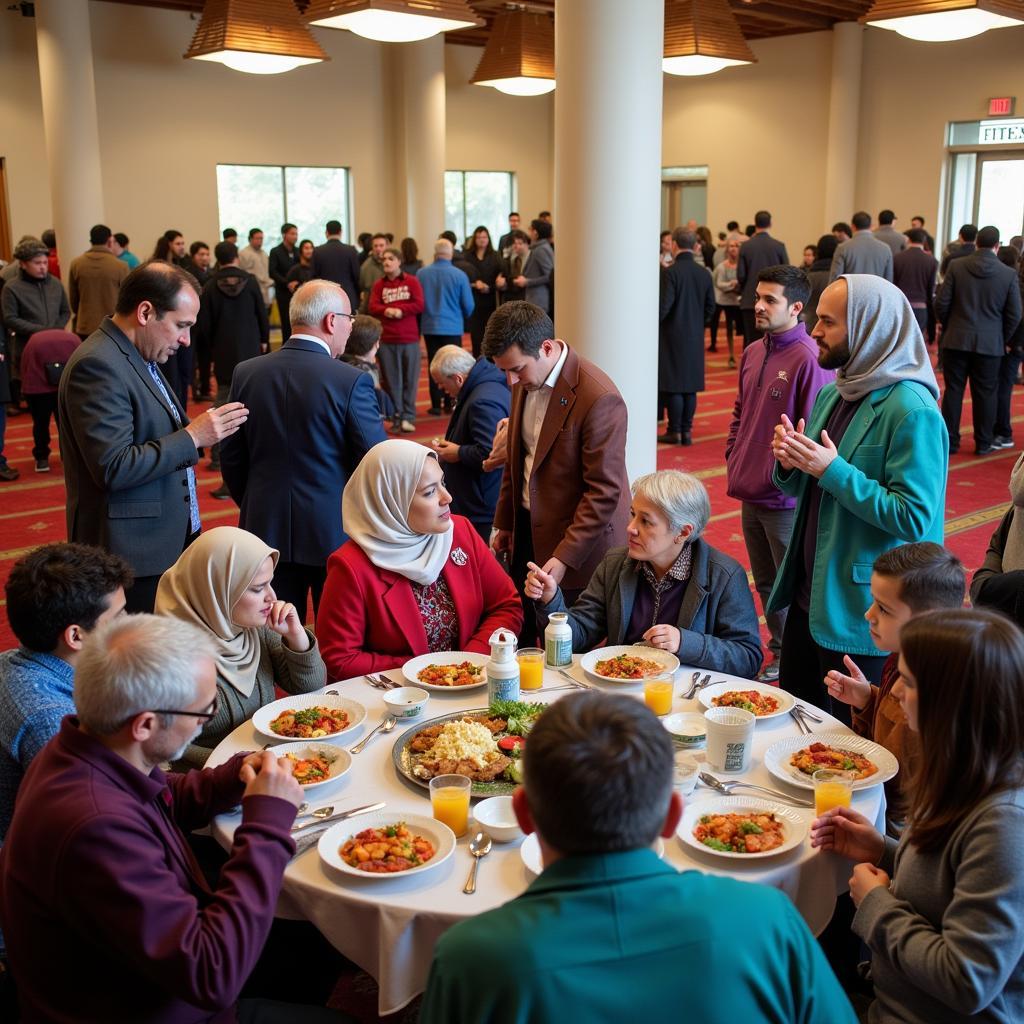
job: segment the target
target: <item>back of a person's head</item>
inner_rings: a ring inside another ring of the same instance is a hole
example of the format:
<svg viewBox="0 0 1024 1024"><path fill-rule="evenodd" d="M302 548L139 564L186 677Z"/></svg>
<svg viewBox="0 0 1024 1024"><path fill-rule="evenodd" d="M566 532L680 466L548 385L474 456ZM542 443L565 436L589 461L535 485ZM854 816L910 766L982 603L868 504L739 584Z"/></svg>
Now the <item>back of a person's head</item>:
<svg viewBox="0 0 1024 1024"><path fill-rule="evenodd" d="M439 235L439 239L444 239L448 241L452 244L453 248L457 246L457 236L452 230L445 230Z"/></svg>
<svg viewBox="0 0 1024 1024"><path fill-rule="evenodd" d="M727 232L739 232L739 224L736 220L732 220L727 223L726 228Z"/></svg>
<svg viewBox="0 0 1024 1024"><path fill-rule="evenodd" d="M687 251L692 251L697 242L697 236L695 232L691 231L684 227L678 227L672 230L672 239L674 243L680 250Z"/></svg>
<svg viewBox="0 0 1024 1024"><path fill-rule="evenodd" d="M820 260L832 258L839 243L834 234L830 233L819 237L817 244L817 259Z"/></svg>
<svg viewBox="0 0 1024 1024"><path fill-rule="evenodd" d="M864 211L858 211L852 216L851 220L852 226L855 231L870 229L872 221L871 215Z"/></svg>
<svg viewBox="0 0 1024 1024"><path fill-rule="evenodd" d="M544 341L554 339L554 326L548 314L535 304L521 300L514 300L502 304L488 318L482 342L482 352L489 360L501 355L516 345L524 355L536 358Z"/></svg>
<svg viewBox="0 0 1024 1024"><path fill-rule="evenodd" d="M552 232L552 225L546 220L536 219L531 222L531 228L537 235L539 240L550 239Z"/></svg>
<svg viewBox="0 0 1024 1024"><path fill-rule="evenodd" d="M925 244L927 240L926 232L921 228L913 228L904 233L909 241L914 244L921 245Z"/></svg>
<svg viewBox="0 0 1024 1024"><path fill-rule="evenodd" d="M975 243L978 233L978 229L977 225L969 223L963 225L959 230L959 236L964 243Z"/></svg>
<svg viewBox="0 0 1024 1024"><path fill-rule="evenodd" d="M404 237L400 243L400 248L403 263L415 263L418 259L418 245L415 239L411 237Z"/></svg>
<svg viewBox="0 0 1024 1024"><path fill-rule="evenodd" d="M160 318L177 307L180 294L184 288L190 288L198 295L200 291L198 283L191 274L172 264L156 260L151 260L141 264L130 272L121 284L115 309L116 314L124 316L133 313L143 301L149 301L152 305Z"/></svg>
<svg viewBox="0 0 1024 1024"><path fill-rule="evenodd" d="M359 314L353 319L351 332L347 341L345 351L347 355L362 357L367 355L379 341L382 333L382 324L375 318L365 314Z"/></svg>
<svg viewBox="0 0 1024 1024"><path fill-rule="evenodd" d="M336 220L329 220L325 226L325 234L333 236L342 234L342 226L340 222ZM362 237L360 237L360 241L362 241Z"/></svg>
<svg viewBox="0 0 1024 1024"><path fill-rule="evenodd" d="M42 242L50 249L56 249L56 237L54 229L50 228L42 232L40 237ZM128 244L126 242L122 244Z"/></svg>
<svg viewBox="0 0 1024 1024"><path fill-rule="evenodd" d="M878 222L880 226L891 226L896 219L895 213L889 209L885 209L880 212L878 216Z"/></svg>
<svg viewBox="0 0 1024 1024"><path fill-rule="evenodd" d="M435 257L449 260L453 257L454 251L454 243L450 240L444 237L440 237L435 241L434 248L434 253Z"/></svg>
<svg viewBox="0 0 1024 1024"><path fill-rule="evenodd" d="M93 226L90 230L90 245L104 245L108 242L112 235L110 228L105 225L100 224Z"/></svg>
<svg viewBox="0 0 1024 1024"><path fill-rule="evenodd" d="M529 810L538 831L549 845L562 854L595 854L642 848L652 844L664 825L672 789L673 749L669 736L652 712L636 699L618 695L585 693L569 696L549 706L532 729L524 753L524 783Z"/></svg>
<svg viewBox="0 0 1024 1024"><path fill-rule="evenodd" d="M217 263L222 266L233 263L238 259L239 253L237 245L231 242L223 241L216 245L214 252Z"/></svg>
<svg viewBox="0 0 1024 1024"><path fill-rule="evenodd" d="M939 608L959 608L963 604L966 582L966 573L960 560L943 546L933 542L915 542L897 546L878 556L873 563L873 572L899 582L900 598L915 614Z"/></svg>
<svg viewBox="0 0 1024 1024"><path fill-rule="evenodd" d="M997 256L1002 263L1014 270L1018 268L1020 261L1020 253L1018 249L1011 245L1000 246L997 252Z"/></svg>
<svg viewBox="0 0 1024 1024"><path fill-rule="evenodd" d="M851 225L845 222L836 222L831 229L833 233L842 233L848 236L852 235L852 229Z"/></svg>
<svg viewBox="0 0 1024 1024"><path fill-rule="evenodd" d="M30 651L48 653L56 648L63 632L72 624L87 632L93 629L100 616L108 607L108 598L120 587L129 588L133 580L132 569L123 559L99 548L76 543L55 543L36 548L15 563L5 585L6 608L9 624L19 643Z"/></svg>
<svg viewBox="0 0 1024 1024"><path fill-rule="evenodd" d="M806 305L811 293L811 284L806 272L802 268L786 264L781 264L764 268L758 273L757 281L781 285L787 304L791 305L796 302Z"/></svg>
<svg viewBox="0 0 1024 1024"><path fill-rule="evenodd" d="M754 223L755 228L760 229L765 229L770 227L772 223L772 220L770 212L765 210L760 210L755 214Z"/></svg>
<svg viewBox="0 0 1024 1024"><path fill-rule="evenodd" d="M976 244L978 249L991 249L999 244L1000 236L1000 231L998 227L988 225L979 230L976 237Z"/></svg>
<svg viewBox="0 0 1024 1024"><path fill-rule="evenodd" d="M118 232L113 235L117 243L117 244L123 248L127 248L131 242L129 238L124 232Z"/></svg>

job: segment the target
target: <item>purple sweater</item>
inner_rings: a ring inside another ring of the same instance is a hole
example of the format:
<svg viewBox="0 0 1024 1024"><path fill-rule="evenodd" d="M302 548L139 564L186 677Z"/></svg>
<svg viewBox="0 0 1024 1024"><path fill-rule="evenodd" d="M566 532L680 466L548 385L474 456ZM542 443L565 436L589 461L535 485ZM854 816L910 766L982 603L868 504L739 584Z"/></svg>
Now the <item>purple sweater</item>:
<svg viewBox="0 0 1024 1024"><path fill-rule="evenodd" d="M157 769L147 776L79 729L76 718L67 716L59 732L35 758L21 786L15 814L0 855L0 916L24 1022L141 1022L167 1024L235 1021L235 1002L264 945L272 920L284 869L295 848L288 832L295 810L287 801L261 796L246 798L231 853L214 891L207 884L184 835L240 801L240 756L215 769L170 776Z"/></svg>
<svg viewBox="0 0 1024 1024"><path fill-rule="evenodd" d="M795 425L801 417L808 419L819 389L834 379L836 372L819 367L817 345L807 333L802 322L794 328L776 335L767 335L743 351L739 372L739 386L726 446L727 492L730 497L774 510L795 508L796 500L785 495L773 484L772 475L775 461L771 449L772 432L785 413Z"/></svg>

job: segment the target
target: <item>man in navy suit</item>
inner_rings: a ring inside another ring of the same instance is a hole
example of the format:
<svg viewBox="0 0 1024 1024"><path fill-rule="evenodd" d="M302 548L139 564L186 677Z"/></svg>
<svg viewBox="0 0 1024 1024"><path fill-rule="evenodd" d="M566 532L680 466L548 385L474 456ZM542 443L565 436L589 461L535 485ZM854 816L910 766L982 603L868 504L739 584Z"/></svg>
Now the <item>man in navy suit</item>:
<svg viewBox="0 0 1024 1024"><path fill-rule="evenodd" d="M349 297L352 309L358 305L360 295L359 288L360 266L359 256L355 248L341 241L342 225L337 219L326 222L326 242L314 249L312 266L314 279L328 280L340 285Z"/></svg>
<svg viewBox="0 0 1024 1024"><path fill-rule="evenodd" d="M237 364L228 401L244 401L250 413L247 425L220 447L222 477L241 510L239 525L281 552L273 583L277 595L305 613L308 592L312 591L314 610L318 608L329 555L346 541L341 516L341 495L348 478L366 451L384 438L372 377L340 361L351 330L351 305L346 292L333 282L312 279L294 292L290 307L292 337L276 352Z"/></svg>

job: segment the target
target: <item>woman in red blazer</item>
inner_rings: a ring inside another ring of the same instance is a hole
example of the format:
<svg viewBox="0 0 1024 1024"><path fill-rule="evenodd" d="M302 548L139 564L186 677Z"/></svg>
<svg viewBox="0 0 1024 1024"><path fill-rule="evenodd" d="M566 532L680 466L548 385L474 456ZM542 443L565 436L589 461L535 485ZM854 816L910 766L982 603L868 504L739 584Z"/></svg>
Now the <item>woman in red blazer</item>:
<svg viewBox="0 0 1024 1024"><path fill-rule="evenodd" d="M522 625L522 606L514 586L468 519L450 514L451 495L443 487L443 473L434 452L410 440L390 439L371 448L347 483L342 504L343 523L350 539L331 556L317 619L317 637L330 679L337 680L398 667L412 657L433 651L460 650L488 653L488 637L501 626L517 634Z"/></svg>

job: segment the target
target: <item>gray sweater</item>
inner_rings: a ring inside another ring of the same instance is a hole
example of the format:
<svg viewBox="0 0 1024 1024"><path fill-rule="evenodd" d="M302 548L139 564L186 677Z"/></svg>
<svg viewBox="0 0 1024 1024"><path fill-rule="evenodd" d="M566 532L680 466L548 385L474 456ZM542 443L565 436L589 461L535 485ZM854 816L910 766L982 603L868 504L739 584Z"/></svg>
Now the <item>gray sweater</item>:
<svg viewBox="0 0 1024 1024"><path fill-rule="evenodd" d="M1024 1019L1024 788L998 793L981 802L952 832L943 850L922 855L904 837L898 845L888 838L881 866L893 877L891 889L875 888L863 899L851 926L872 950L872 970L876 999L869 1012L869 1024L1020 1024Z"/></svg>

